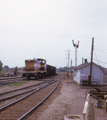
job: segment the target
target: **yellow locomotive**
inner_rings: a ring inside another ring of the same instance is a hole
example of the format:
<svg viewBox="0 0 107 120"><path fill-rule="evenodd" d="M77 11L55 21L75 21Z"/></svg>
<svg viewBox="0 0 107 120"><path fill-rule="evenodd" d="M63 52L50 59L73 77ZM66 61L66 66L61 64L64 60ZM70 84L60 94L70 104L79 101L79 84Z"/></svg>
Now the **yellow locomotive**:
<svg viewBox="0 0 107 120"><path fill-rule="evenodd" d="M42 77L46 77L48 75L52 75L56 74L56 67L51 66L46 64L46 60L44 59L38 58L36 59L31 60L33 59L31 59L25 60L25 67L23 71L22 72L22 78L25 79L36 79L40 77L41 78Z"/></svg>

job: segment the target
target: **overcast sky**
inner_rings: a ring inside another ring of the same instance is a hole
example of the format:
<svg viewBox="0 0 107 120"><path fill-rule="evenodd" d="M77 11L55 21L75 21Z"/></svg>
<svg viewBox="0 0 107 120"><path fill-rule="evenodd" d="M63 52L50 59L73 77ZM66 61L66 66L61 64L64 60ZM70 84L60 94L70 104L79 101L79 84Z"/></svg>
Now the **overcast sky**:
<svg viewBox="0 0 107 120"><path fill-rule="evenodd" d="M58 67L62 67L66 65L65 50L71 49L70 61L72 59L74 66L75 64L75 49L71 41L73 39L76 44L79 40L80 42L79 47L77 51L78 57L77 63L78 65L82 63L82 57L87 58L90 63L91 56L91 51L92 37L94 37L94 62L107 68L107 55L106 57L107 51L107 0L0 0L0 59L4 65L8 65L9 67L13 67L17 66L20 67L24 66L24 62L26 59L41 58L46 59L48 64Z"/></svg>

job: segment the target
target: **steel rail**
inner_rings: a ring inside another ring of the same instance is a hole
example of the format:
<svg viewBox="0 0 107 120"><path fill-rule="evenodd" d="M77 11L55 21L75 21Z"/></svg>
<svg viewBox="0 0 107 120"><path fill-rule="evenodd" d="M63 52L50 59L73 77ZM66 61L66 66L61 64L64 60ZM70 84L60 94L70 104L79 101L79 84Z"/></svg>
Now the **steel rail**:
<svg viewBox="0 0 107 120"><path fill-rule="evenodd" d="M33 91L38 89L40 88L33 88L33 89L25 91L26 92L17 93L19 94L11 95L11 96L0 99L0 102L6 100L7 100L20 95ZM50 83L50 82L47 84L51 84L57 81L57 80L54 81ZM43 84L42 82L41 84ZM45 83L45 82L44 81L44 83ZM36 86L36 85L35 84L35 86Z"/></svg>
<svg viewBox="0 0 107 120"><path fill-rule="evenodd" d="M6 94L17 91L25 89L39 85L43 83L48 82L46 81L41 83L40 83L29 86L17 89L4 92L0 93L0 95Z"/></svg>
<svg viewBox="0 0 107 120"><path fill-rule="evenodd" d="M30 110L21 117L17 120L23 120L24 119L32 112L44 102L55 90L57 87L62 76L58 79L58 82L54 89L52 91L40 102Z"/></svg>
<svg viewBox="0 0 107 120"><path fill-rule="evenodd" d="M36 90L38 88L33 88L33 89L25 91L26 92L17 93L19 94L11 95L11 96L0 99L0 102L5 100L10 99L17 96L28 93L29 92Z"/></svg>
<svg viewBox="0 0 107 120"><path fill-rule="evenodd" d="M52 83L48 83L44 85L39 88L38 88L32 92L28 94L23 97L19 98L19 99L11 103L6 105L6 106L1 107L0 110L1 111L10 106L13 105L18 102L24 99L33 94L41 89L42 89L48 85ZM50 80L56 79L54 78Z"/></svg>
<svg viewBox="0 0 107 120"><path fill-rule="evenodd" d="M0 93L0 95L6 94L12 92L18 91L24 89L31 87L33 87L43 83L48 82L46 81L44 82L33 85L22 88L17 89L13 90L12 90L5 92ZM52 80L56 78L58 76L55 77L49 80Z"/></svg>
<svg viewBox="0 0 107 120"><path fill-rule="evenodd" d="M21 76L19 77L11 77L1 78L0 76L0 82L2 80L13 79L17 78L21 78Z"/></svg>

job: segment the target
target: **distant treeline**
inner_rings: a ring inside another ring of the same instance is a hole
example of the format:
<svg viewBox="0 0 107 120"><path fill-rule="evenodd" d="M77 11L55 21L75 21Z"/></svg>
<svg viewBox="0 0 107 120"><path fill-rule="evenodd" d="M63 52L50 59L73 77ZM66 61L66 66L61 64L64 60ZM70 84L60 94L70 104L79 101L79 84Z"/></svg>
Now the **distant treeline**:
<svg viewBox="0 0 107 120"><path fill-rule="evenodd" d="M65 72L69 70L72 71L73 71L74 67L73 65L72 69L70 66L70 68L66 67L61 67L57 69L61 72Z"/></svg>

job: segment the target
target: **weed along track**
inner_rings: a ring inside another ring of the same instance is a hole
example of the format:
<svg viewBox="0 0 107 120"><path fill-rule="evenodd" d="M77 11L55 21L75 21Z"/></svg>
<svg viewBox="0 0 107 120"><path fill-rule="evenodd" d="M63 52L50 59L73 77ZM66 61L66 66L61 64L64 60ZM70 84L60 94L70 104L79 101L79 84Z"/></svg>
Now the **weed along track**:
<svg viewBox="0 0 107 120"><path fill-rule="evenodd" d="M12 84L17 83L24 82L28 80L22 80L21 77L7 77L3 78L4 77L0 78L0 86Z"/></svg>
<svg viewBox="0 0 107 120"><path fill-rule="evenodd" d="M35 90L34 90L21 98L20 98L13 102L0 108L0 120L10 119L15 120L19 119L20 120L24 118L29 116L30 114L28 113L30 113L40 105L38 104L41 104L48 96L49 95L53 92L58 84L61 77L58 76L58 78L56 77L52 79L46 83L43 84L45 85L40 86Z"/></svg>
<svg viewBox="0 0 107 120"><path fill-rule="evenodd" d="M29 86L22 88L9 91L1 93L0 94L0 102L3 104L0 104L0 107L6 106L7 103L13 102L18 99L28 94L37 89L43 85L47 83L45 82L47 81L43 82Z"/></svg>
<svg viewBox="0 0 107 120"><path fill-rule="evenodd" d="M42 86L49 82L51 80L55 79L55 77L51 78L50 80L46 80L41 82L37 84L38 83L29 86L17 89L5 92L0 93L0 102L2 102L2 104L0 104L0 107L3 107L7 105L7 103L10 103L15 101L20 98L20 99L24 97L23 96L29 95L29 94L33 92L31 91L34 91L38 89ZM14 83L16 84L12 84L15 85L19 83Z"/></svg>

